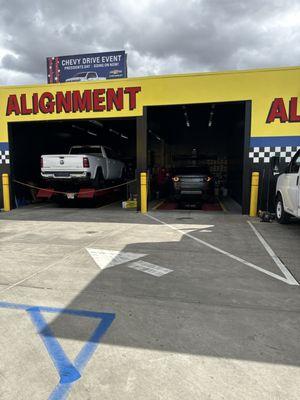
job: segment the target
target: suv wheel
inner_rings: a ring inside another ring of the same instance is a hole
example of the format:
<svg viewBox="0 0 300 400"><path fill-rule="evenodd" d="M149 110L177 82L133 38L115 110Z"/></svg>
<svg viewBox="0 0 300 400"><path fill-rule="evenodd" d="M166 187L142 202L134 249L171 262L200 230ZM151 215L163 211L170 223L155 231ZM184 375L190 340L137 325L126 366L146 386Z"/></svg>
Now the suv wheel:
<svg viewBox="0 0 300 400"><path fill-rule="evenodd" d="M276 219L278 223L284 224L288 223L290 219L290 215L285 212L283 203L282 196L280 195L278 195L276 201Z"/></svg>

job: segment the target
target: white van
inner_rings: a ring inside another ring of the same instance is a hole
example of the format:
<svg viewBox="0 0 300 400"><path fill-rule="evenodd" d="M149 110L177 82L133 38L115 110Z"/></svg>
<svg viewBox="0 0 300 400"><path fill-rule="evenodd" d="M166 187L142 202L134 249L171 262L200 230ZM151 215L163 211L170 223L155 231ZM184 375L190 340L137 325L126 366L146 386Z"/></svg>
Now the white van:
<svg viewBox="0 0 300 400"><path fill-rule="evenodd" d="M277 182L276 189L276 220L280 223L287 223L291 216L300 218L300 149L295 155L291 161L285 172L279 175Z"/></svg>

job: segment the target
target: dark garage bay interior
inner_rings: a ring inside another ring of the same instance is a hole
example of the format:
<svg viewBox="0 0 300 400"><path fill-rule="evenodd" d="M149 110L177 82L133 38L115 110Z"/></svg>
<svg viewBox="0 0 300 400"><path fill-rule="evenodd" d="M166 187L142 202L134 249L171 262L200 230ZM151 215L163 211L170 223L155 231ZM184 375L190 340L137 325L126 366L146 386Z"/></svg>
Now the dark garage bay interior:
<svg viewBox="0 0 300 400"><path fill-rule="evenodd" d="M127 172L128 178L134 177L136 166L136 118L108 119L96 120L92 119L48 121L15 123L10 123L10 142L12 158L11 161L13 179L40 187L47 187L47 182L43 181L40 174L40 163L41 155L46 154L67 154L72 146L83 145L103 145L112 149L117 155L120 160L124 161L127 167ZM23 205L33 200L29 188L14 184L13 189L15 204Z"/></svg>
<svg viewBox="0 0 300 400"><path fill-rule="evenodd" d="M246 151L249 139L246 133L246 102L219 103L148 107L148 163L153 174L163 165L168 171L178 166L193 165L207 165L216 182L216 186L226 188L229 194L239 205L243 207L243 190L247 188L248 182L243 182L244 176L244 161L247 156Z"/></svg>
<svg viewBox="0 0 300 400"><path fill-rule="evenodd" d="M139 133L136 118L92 119L45 121L10 123L9 127L12 174L12 179L42 187L47 187L40 175L40 158L42 154L67 154L71 146L78 145L104 145L110 147L126 165L128 180L136 177L138 173L138 159L145 159L150 177L149 194L149 200L156 198L156 187L155 183L160 170L164 169L171 174L175 168L187 165L199 166L203 165L207 166L215 182L215 192L217 197L221 197L225 190L227 196L233 199L241 208L245 209L244 199L250 183L245 179L245 162L247 155L249 139L247 135L246 118L246 101L235 102L147 107L147 147L146 154L142 154L136 145ZM22 206L32 201L32 194L29 189L18 184L13 184L13 195L16 206ZM170 193L165 193L167 202ZM129 194L124 192L123 199Z"/></svg>

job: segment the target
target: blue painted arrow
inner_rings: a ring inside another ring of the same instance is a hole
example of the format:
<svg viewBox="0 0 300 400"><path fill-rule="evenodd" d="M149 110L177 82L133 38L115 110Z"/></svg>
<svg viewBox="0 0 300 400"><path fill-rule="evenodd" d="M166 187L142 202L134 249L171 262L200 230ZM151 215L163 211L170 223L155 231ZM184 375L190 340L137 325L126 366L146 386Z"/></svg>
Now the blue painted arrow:
<svg viewBox="0 0 300 400"><path fill-rule="evenodd" d="M83 310L76 310L55 308L39 306L33 306L22 304L0 302L0 308L14 309L27 311L41 338L50 356L59 375L60 381L51 394L48 400L61 400L65 399L73 383L81 378L83 370L95 351L102 337L108 329L115 318L115 314L111 313L101 313ZM82 348L76 357L74 363L70 361L60 344L54 336L52 331L43 317L42 312L75 315L79 317L86 317L99 319L100 321L98 325L87 342Z"/></svg>

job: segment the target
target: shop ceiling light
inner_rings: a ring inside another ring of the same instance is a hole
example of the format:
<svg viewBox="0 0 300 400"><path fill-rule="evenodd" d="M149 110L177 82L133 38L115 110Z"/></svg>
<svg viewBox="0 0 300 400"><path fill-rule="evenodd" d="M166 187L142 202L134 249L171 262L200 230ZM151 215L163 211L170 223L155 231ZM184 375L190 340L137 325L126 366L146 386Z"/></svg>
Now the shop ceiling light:
<svg viewBox="0 0 300 400"><path fill-rule="evenodd" d="M95 136L97 136L97 134L93 132L89 131L86 132L89 134Z"/></svg>
<svg viewBox="0 0 300 400"><path fill-rule="evenodd" d="M186 108L187 107L183 106L184 114L187 128L188 127L190 127L190 123L187 111L186 112Z"/></svg>
<svg viewBox="0 0 300 400"><path fill-rule="evenodd" d="M105 126L101 123L95 120L89 120L89 122L93 124L102 128Z"/></svg>
<svg viewBox="0 0 300 400"><path fill-rule="evenodd" d="M74 128L81 131L85 131L86 130L76 125L72 125L72 128Z"/></svg>
<svg viewBox="0 0 300 400"><path fill-rule="evenodd" d="M109 128L109 132L113 133L120 136L122 134L117 131L111 128Z"/></svg>
<svg viewBox="0 0 300 400"><path fill-rule="evenodd" d="M148 129L148 132L154 136L158 141L161 141L162 140L160 136L155 133L150 129Z"/></svg>
<svg viewBox="0 0 300 400"><path fill-rule="evenodd" d="M209 116L208 127L211 127L213 122L213 118L214 114L215 104L212 104L211 109Z"/></svg>

